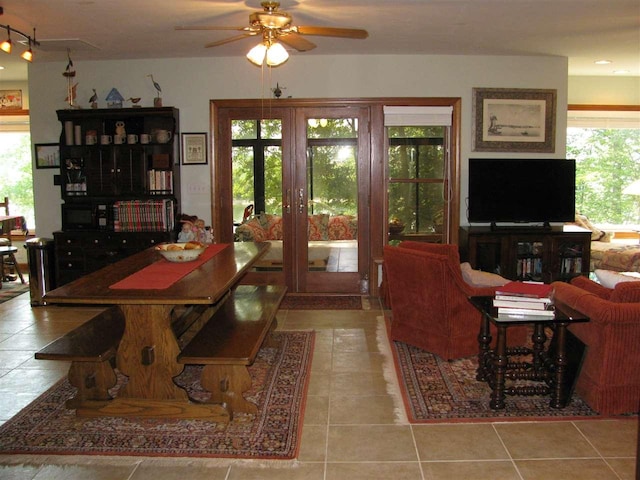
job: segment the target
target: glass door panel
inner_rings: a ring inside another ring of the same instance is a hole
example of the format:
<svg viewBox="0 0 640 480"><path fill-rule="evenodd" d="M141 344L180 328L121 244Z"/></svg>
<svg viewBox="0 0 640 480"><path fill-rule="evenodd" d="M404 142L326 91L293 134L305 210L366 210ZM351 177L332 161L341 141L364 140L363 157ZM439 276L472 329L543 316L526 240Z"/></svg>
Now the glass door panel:
<svg viewBox="0 0 640 480"><path fill-rule="evenodd" d="M307 120L307 182L308 198L307 202L308 222L308 271L345 272L358 272L358 247L357 242L358 220L358 203L357 180L357 118L321 119L311 118Z"/></svg>
<svg viewBox="0 0 640 480"><path fill-rule="evenodd" d="M366 277L368 254L368 236L358 234L366 230L368 210L366 203L361 200L368 196L368 183L361 181L368 176L368 139L362 130L368 120L364 109L335 108L330 110L320 109L303 109L297 112L296 196L297 206L296 236L297 254L297 283L300 291L357 293Z"/></svg>
<svg viewBox="0 0 640 480"><path fill-rule="evenodd" d="M255 271L282 272L284 267L283 254L282 154L281 140L282 135L282 122L276 119L260 120L232 120L232 176L233 220L236 227L236 241L268 241L272 244L269 250L254 267Z"/></svg>

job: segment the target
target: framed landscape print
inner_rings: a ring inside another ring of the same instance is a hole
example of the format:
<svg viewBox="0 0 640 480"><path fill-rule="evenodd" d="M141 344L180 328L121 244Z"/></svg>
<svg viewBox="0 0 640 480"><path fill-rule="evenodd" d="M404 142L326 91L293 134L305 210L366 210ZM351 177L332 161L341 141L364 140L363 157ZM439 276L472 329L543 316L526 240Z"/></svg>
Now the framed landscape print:
<svg viewBox="0 0 640 480"><path fill-rule="evenodd" d="M512 152L555 153L556 89L515 89L493 88L473 88L473 151Z"/></svg>
<svg viewBox="0 0 640 480"><path fill-rule="evenodd" d="M182 133L182 165L188 165L207 164L208 159L207 156L207 133Z"/></svg>
<svg viewBox="0 0 640 480"><path fill-rule="evenodd" d="M35 144L35 153L36 167L37 169L52 168L60 168L60 149L58 143L51 143L49 144Z"/></svg>

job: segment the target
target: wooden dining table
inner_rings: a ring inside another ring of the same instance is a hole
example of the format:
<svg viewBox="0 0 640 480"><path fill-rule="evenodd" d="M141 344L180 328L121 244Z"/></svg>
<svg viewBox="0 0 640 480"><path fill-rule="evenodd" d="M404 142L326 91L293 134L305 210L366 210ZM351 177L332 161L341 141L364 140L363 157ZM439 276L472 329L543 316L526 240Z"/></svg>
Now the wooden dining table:
<svg viewBox="0 0 640 480"><path fill-rule="evenodd" d="M177 362L180 346L172 325L172 315L175 309L195 305L214 306L224 301L228 292L237 285L246 272L270 248L268 243L239 242L228 245L208 260L169 286L161 289L141 288L113 288L113 286L157 262L165 262L153 248L145 250L47 293L44 298L48 304L116 305L122 310L125 320L125 330L116 352L116 366L120 372L128 377L127 382L119 389L115 398L106 402L84 402L80 416L129 416L191 418L204 418L216 421L229 421L229 412L222 404L194 403L189 399L186 390L174 383L174 378L183 371L184 365Z"/></svg>

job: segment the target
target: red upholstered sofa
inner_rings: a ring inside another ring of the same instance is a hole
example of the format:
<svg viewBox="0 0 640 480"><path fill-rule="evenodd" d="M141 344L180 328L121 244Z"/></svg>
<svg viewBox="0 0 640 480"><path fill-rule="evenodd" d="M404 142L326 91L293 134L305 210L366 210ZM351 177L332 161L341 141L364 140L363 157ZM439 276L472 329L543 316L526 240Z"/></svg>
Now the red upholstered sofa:
<svg viewBox="0 0 640 480"><path fill-rule="evenodd" d="M463 279L457 245L438 244L406 241L396 247L384 246L384 281L388 291L392 318L390 332L391 339L413 345L435 354L446 360L470 356L478 353L477 337L482 314L468 302L468 296L494 295L496 287L473 287ZM509 329L509 344L523 344L527 331L524 327Z"/></svg>
<svg viewBox="0 0 640 480"><path fill-rule="evenodd" d="M609 289L584 277L575 277L570 284L559 282L553 283L555 298L561 301L590 318L590 322L573 324L568 328L587 346L581 370L576 385L576 392L595 410L604 415L610 415L635 412L640 411L640 282L627 282L617 284L614 289Z"/></svg>

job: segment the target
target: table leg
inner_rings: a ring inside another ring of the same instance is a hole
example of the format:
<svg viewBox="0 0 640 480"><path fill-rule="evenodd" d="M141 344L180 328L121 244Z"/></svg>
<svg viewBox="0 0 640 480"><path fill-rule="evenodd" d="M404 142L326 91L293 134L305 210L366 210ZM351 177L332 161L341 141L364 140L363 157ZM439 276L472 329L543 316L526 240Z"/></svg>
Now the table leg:
<svg viewBox="0 0 640 480"><path fill-rule="evenodd" d="M544 324L540 323L534 323L534 331L532 336L533 348L532 362L535 371L540 372L545 369L544 359L543 357L544 349L544 345L547 339L544 329L545 329Z"/></svg>
<svg viewBox="0 0 640 480"><path fill-rule="evenodd" d="M495 354L493 361L493 382L492 386L493 390L491 395L490 408L493 409L501 409L505 408L505 377L508 359L507 355L506 340L506 332L507 326L503 324L497 325L497 336Z"/></svg>
<svg viewBox="0 0 640 480"><path fill-rule="evenodd" d="M554 384L552 389L550 406L553 408L563 408L567 405L568 396L566 391L564 378L568 360L566 352L566 335L567 323L557 323L554 334L556 338L556 355L554 361L555 369L554 374Z"/></svg>
<svg viewBox="0 0 640 480"><path fill-rule="evenodd" d="M84 401L76 409L78 416L123 416L173 418L198 418L227 423L230 419L230 411L222 404L197 404L190 401L186 391L174 383L173 378L183 371L184 365L178 363L177 358L180 351L177 340L171 328L171 317L172 305L137 305L120 305L125 317L125 330L116 355L116 367L129 378L126 384L119 390L115 399L108 401Z"/></svg>
<svg viewBox="0 0 640 480"><path fill-rule="evenodd" d="M490 347L492 339L489 320L482 314L480 329L477 339L478 339L479 348L478 359L478 365L476 375L476 379L479 381L486 381L489 373L487 367L487 362L489 361Z"/></svg>

